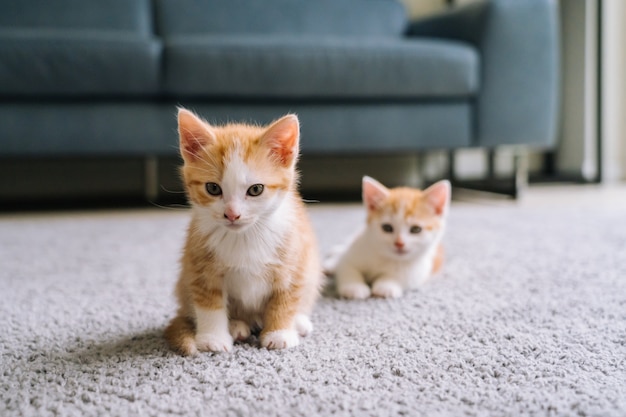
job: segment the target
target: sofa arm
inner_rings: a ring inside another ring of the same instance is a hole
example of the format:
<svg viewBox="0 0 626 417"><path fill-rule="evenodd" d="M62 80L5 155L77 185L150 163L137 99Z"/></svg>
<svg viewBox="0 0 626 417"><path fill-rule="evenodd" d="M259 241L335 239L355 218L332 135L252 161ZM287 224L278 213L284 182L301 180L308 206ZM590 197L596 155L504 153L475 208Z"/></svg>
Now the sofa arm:
<svg viewBox="0 0 626 417"><path fill-rule="evenodd" d="M481 86L476 101L476 121L475 142L477 146L494 147L500 145L517 145L524 144L547 148L554 146L556 142L559 111L560 77L559 17L557 0L491 0L477 2L453 9L447 13L412 23L408 30L408 36L425 36L452 39L467 42L476 46L481 56Z"/></svg>

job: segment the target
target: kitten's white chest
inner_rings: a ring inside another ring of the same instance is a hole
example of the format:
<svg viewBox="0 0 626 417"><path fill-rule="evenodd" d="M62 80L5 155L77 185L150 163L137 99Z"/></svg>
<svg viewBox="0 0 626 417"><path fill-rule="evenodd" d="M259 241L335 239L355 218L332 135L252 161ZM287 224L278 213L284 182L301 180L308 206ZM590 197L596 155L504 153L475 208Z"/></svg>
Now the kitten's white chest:
<svg viewBox="0 0 626 417"><path fill-rule="evenodd" d="M233 268L228 270L225 276L225 284L228 297L238 300L241 305L247 310L253 312L258 312L262 310L262 307L271 293L271 285L265 270L245 268Z"/></svg>
<svg viewBox="0 0 626 417"><path fill-rule="evenodd" d="M278 248L280 239L269 230L263 230L244 234L238 234L225 232L221 237L217 232L208 243L224 265L230 268L254 271L262 270L270 263L275 263L279 261L278 256Z"/></svg>
<svg viewBox="0 0 626 417"><path fill-rule="evenodd" d="M269 270L271 265L280 263L279 250L283 243L285 234L288 230L291 211L289 203L279 205L278 209L267 217L259 219L256 224L249 229L240 233L229 231L222 227L215 227L215 223L209 217L199 224L207 231L208 238L206 242L207 248L215 254L218 262L225 268L224 286L228 297L237 301L240 306L249 312L256 313L261 311L272 290Z"/></svg>
<svg viewBox="0 0 626 417"><path fill-rule="evenodd" d="M363 274L366 282L371 283L382 277L391 278L404 288L408 289L417 287L424 283L431 275L436 246L436 242L422 252L405 260L399 259L392 259L382 254L380 248L373 243L372 239L362 234L352 244L343 260L352 265Z"/></svg>
<svg viewBox="0 0 626 417"><path fill-rule="evenodd" d="M395 261L380 257L377 263L370 263L361 270L369 283L381 277L392 278L405 288L415 288L429 278L432 267L432 260L427 256L409 261L401 262ZM376 258L376 255L369 258Z"/></svg>
<svg viewBox="0 0 626 417"><path fill-rule="evenodd" d="M406 284L407 288L417 288L422 284L429 279L432 274L433 266L433 262L434 254L429 253L424 256L418 260L413 263L410 270L407 275L407 279Z"/></svg>
<svg viewBox="0 0 626 417"><path fill-rule="evenodd" d="M278 250L278 242L275 235L266 230L260 233L242 235L228 234L220 245L216 246L214 250L226 268L225 280L226 292L229 298L236 299L246 310L258 313L269 296L271 289L268 272L270 264L279 263Z"/></svg>

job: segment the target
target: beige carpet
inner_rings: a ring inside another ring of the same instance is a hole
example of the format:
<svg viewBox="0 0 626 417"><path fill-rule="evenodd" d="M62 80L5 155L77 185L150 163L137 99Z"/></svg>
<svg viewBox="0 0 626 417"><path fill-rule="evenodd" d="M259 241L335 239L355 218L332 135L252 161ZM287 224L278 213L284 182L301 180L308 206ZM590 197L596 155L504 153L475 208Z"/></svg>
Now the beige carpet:
<svg viewBox="0 0 626 417"><path fill-rule="evenodd" d="M250 344L237 345L231 354L206 354L186 359L168 352L160 333L175 309L172 293L188 212L160 209L48 214L0 215L0 416L149 416L153 415L282 416L348 415L369 416L399 415L456 416L626 416L626 210L610 205L565 206L557 210L549 206L506 203L493 206L454 203L445 244L449 255L443 273L428 285L397 300L342 301L327 295L313 313L314 333L298 347L288 351L267 351ZM324 252L353 232L364 218L360 205L310 205L310 209Z"/></svg>

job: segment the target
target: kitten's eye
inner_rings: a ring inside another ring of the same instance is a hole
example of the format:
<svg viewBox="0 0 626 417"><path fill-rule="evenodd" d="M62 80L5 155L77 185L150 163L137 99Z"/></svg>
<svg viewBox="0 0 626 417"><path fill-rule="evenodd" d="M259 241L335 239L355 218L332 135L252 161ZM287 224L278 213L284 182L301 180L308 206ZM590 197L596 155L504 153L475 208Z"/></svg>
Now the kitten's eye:
<svg viewBox="0 0 626 417"><path fill-rule="evenodd" d="M417 234L421 232L422 231L422 227L415 225L410 228L410 233L415 234Z"/></svg>
<svg viewBox="0 0 626 417"><path fill-rule="evenodd" d="M393 231L393 226L389 224L384 224L380 227L382 227L382 230L386 233L392 233Z"/></svg>
<svg viewBox="0 0 626 417"><path fill-rule="evenodd" d="M264 185L262 184L253 184L247 191L247 195L254 197L258 196L262 194L264 190Z"/></svg>
<svg viewBox="0 0 626 417"><path fill-rule="evenodd" d="M213 196L219 196L222 194L222 190L220 186L216 183L214 183L210 182L205 185L205 187L208 193Z"/></svg>

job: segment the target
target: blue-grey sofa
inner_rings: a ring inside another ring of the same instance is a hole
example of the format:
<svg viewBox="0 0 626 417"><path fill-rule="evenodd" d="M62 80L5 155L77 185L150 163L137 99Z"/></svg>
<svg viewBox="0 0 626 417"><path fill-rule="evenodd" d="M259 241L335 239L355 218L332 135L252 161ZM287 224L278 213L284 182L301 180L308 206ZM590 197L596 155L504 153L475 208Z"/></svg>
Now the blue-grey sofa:
<svg viewBox="0 0 626 417"><path fill-rule="evenodd" d="M0 2L0 163L26 164L30 161L81 158L165 158L177 155L176 106L190 107L213 123L234 120L267 122L287 112L296 112L301 120L303 155L392 154L472 147L494 148L503 145L524 145L551 148L555 143L558 116L559 76L558 2L554 0L484 0L418 21L410 21L402 4L392 0L22 0ZM16 179L4 172L0 176L0 200L10 198ZM45 184L46 170L31 173Z"/></svg>

